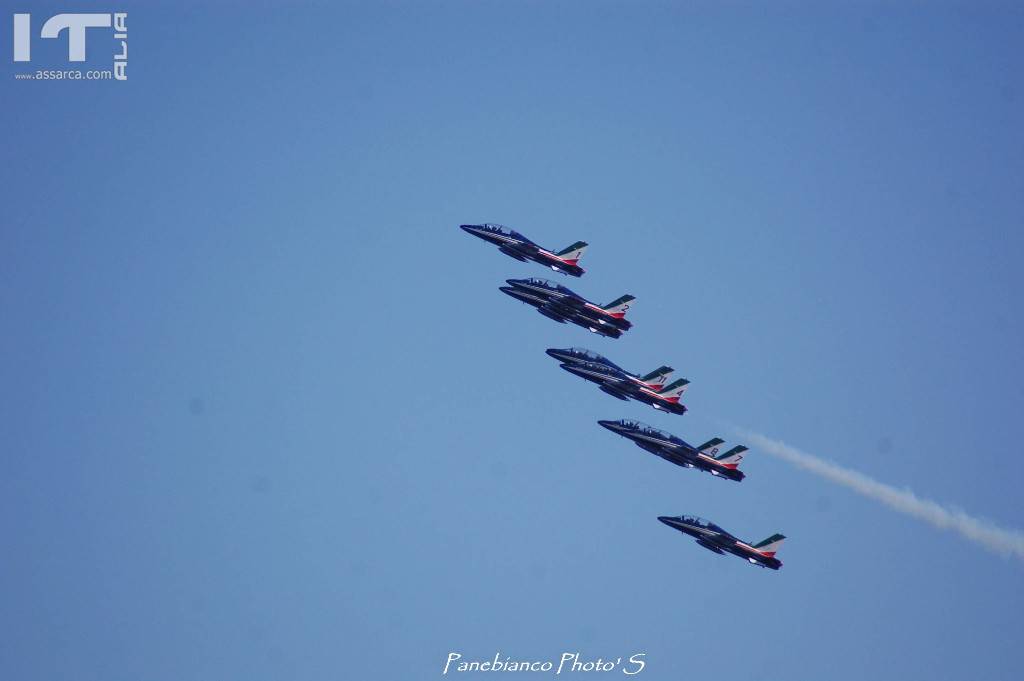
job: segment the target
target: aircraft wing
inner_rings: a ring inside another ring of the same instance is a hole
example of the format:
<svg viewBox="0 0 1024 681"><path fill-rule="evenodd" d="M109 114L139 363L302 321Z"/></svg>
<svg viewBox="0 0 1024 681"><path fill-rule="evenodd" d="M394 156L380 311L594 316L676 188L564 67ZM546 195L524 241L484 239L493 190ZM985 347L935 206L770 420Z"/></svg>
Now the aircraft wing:
<svg viewBox="0 0 1024 681"><path fill-rule="evenodd" d="M524 251L511 245L506 244L506 245L499 246L499 250L503 253L513 258L522 262L527 262L530 253Z"/></svg>
<svg viewBox="0 0 1024 681"><path fill-rule="evenodd" d="M626 386L632 383L626 375L618 375L607 370L593 369L585 365L577 365L561 364L562 368L578 375L585 375L604 383L616 386Z"/></svg>
<svg viewBox="0 0 1024 681"><path fill-rule="evenodd" d="M559 304L568 308L570 308L578 312L584 310L587 303L587 301L574 292L570 291L571 295L559 295L557 299Z"/></svg>
<svg viewBox="0 0 1024 681"><path fill-rule="evenodd" d="M600 390L620 400L629 402L631 400L627 395L611 386L606 384L598 386Z"/></svg>
<svg viewBox="0 0 1024 681"><path fill-rule="evenodd" d="M524 242L510 242L503 245L502 248L511 251L516 252L524 256L532 256L536 254L538 250L537 246Z"/></svg>
<svg viewBox="0 0 1024 681"><path fill-rule="evenodd" d="M575 299L571 296L560 293L556 293L552 292L547 295L547 306L551 309L566 317L579 318L579 308L575 303Z"/></svg>
<svg viewBox="0 0 1024 681"><path fill-rule="evenodd" d="M724 555L724 551L715 544L707 540L703 539L699 539L695 541L699 545L711 551L720 555Z"/></svg>

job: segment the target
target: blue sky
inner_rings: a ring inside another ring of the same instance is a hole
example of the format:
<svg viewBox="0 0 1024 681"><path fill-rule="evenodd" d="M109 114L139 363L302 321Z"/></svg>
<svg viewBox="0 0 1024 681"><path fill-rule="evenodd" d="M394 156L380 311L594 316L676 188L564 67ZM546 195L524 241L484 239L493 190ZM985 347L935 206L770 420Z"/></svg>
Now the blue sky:
<svg viewBox="0 0 1024 681"><path fill-rule="evenodd" d="M1009 527L1024 526L1019 491L1024 465L1015 448L1024 387L1020 298L1024 187L1024 11L1008 4L480 3L122 4L3 4L2 17L29 10L36 24L61 11L129 11L128 82L16 82L9 55L3 89L0 378L0 537L0 677L23 679L435 679L449 650L474 658L552 659L569 650L595 659L647 653L646 678L783 679L1005 679L1015 674L1021 627L1021 566L751 450L740 486L672 467L596 426L596 419L634 417L693 441L745 427ZM585 277L568 285L600 303L632 292L634 329L617 342L555 324L497 292L504 278L545 273L504 257L456 228L476 221L502 221L554 249L586 239ZM616 401L559 370L543 349L583 344L638 372L667 362L693 381L683 418ZM778 574L701 550L655 520L684 512L705 516L746 539L787 534ZM33 67L63 68L64 41L35 40ZM109 68L110 54L90 32L89 67Z"/></svg>

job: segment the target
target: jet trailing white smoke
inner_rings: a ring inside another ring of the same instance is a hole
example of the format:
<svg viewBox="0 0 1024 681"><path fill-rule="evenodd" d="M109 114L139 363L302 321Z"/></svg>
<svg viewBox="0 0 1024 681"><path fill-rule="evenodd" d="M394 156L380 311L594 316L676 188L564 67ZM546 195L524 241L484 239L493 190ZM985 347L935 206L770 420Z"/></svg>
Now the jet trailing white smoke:
<svg viewBox="0 0 1024 681"><path fill-rule="evenodd" d="M974 517L961 510L947 507L933 501L920 498L908 489L900 489L873 479L862 474L756 433L744 431L744 435L751 444L798 467L846 487L864 496L878 501L898 511L925 521L937 528L955 531L967 539L1003 556L1012 556L1024 561L1024 532L1002 528L988 521Z"/></svg>

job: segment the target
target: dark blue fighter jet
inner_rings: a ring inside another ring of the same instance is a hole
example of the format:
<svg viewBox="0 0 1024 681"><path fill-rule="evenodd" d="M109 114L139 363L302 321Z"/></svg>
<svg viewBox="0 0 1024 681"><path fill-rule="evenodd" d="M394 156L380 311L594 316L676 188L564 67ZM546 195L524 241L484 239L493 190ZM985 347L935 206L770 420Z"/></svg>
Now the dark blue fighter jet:
<svg viewBox="0 0 1024 681"><path fill-rule="evenodd" d="M502 253L522 262L533 261L558 272L576 277L581 277L584 271L578 264L588 244L580 240L556 253L545 249L521 234L504 226L490 223L475 225L460 225L461 229L497 246Z"/></svg>
<svg viewBox="0 0 1024 681"><path fill-rule="evenodd" d="M674 371L671 366L662 366L649 373L642 376L627 372L617 365L601 355L585 348L570 347L565 349L549 348L545 353L567 365L594 363L604 365L623 374L638 387L643 387L656 391L661 390Z"/></svg>
<svg viewBox="0 0 1024 681"><path fill-rule="evenodd" d="M660 411L682 415L687 411L687 407L679 402L682 395L687 389L690 382L684 378L679 379L666 386L654 389L640 385L622 370L608 365L591 362L577 362L572 364L566 363L559 365L562 369L586 380L597 384L600 390L619 399L626 401L633 399L647 404Z"/></svg>
<svg viewBox="0 0 1024 681"><path fill-rule="evenodd" d="M627 330L632 327L632 323L625 319L625 314L636 299L630 295L625 295L604 306L594 304L566 287L544 279L536 278L526 279L507 279L508 286L500 287L501 291L512 297L536 308L539 313L560 323L571 322L605 337L618 338Z"/></svg>
<svg viewBox="0 0 1024 681"><path fill-rule="evenodd" d="M632 441L641 448L681 467L692 468L711 473L715 477L737 481L742 481L746 475L737 468L748 448L741 444L726 451L722 452L723 439L716 437L697 447L691 445L680 438L637 421L624 419L619 421L604 420L598 421L599 425Z"/></svg>
<svg viewBox="0 0 1024 681"><path fill-rule="evenodd" d="M783 565L775 556L786 537L780 534L776 534L754 545L747 544L713 523L695 516L659 516L658 520L669 526L695 538L697 544L709 550L719 554L729 553L745 559L752 564L777 570Z"/></svg>

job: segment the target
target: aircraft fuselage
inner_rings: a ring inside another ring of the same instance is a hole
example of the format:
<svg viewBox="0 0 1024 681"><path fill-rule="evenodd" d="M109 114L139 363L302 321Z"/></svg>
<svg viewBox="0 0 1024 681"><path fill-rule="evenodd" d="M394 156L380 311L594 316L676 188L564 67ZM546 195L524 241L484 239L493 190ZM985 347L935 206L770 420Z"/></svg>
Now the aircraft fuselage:
<svg viewBox="0 0 1024 681"><path fill-rule="evenodd" d="M781 561L773 556L766 555L717 526L709 523L704 526L674 517L661 516L658 518L662 523L694 538L702 547L717 553L728 553L742 558L754 564L774 570L778 570L782 565Z"/></svg>
<svg viewBox="0 0 1024 681"><path fill-rule="evenodd" d="M532 261L542 265L554 271L574 277L581 277L585 271L574 262L568 261L517 233L507 229L499 230L487 225L460 225L461 229L487 242L497 246L500 252L521 262Z"/></svg>
<svg viewBox="0 0 1024 681"><path fill-rule="evenodd" d="M611 315L598 306L563 287L554 288L528 280L509 279L506 286L500 287L501 291L512 297L536 308L540 314L561 323L569 322L606 337L618 338L632 326L631 322Z"/></svg>

